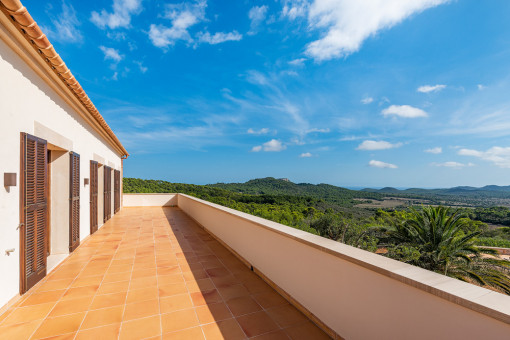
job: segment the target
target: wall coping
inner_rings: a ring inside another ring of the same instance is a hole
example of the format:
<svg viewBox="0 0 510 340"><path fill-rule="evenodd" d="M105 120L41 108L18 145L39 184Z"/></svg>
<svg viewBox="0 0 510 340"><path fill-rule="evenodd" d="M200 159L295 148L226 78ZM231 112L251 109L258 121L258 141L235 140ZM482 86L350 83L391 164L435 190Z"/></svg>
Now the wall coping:
<svg viewBox="0 0 510 340"><path fill-rule="evenodd" d="M471 284L446 276L360 249L294 228L229 208L184 194L176 193L166 195L178 195L178 206L181 196L207 206L220 210L228 214L251 222L266 229L312 247L323 252L376 272L423 291L456 304L475 311L508 324L510 324L510 296ZM142 193L137 195L146 195Z"/></svg>

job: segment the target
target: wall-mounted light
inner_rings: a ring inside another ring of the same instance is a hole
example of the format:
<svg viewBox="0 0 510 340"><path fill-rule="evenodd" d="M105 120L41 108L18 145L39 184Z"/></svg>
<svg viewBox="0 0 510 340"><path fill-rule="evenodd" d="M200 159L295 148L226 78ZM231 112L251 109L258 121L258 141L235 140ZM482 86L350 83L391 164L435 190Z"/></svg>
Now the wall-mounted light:
<svg viewBox="0 0 510 340"><path fill-rule="evenodd" d="M4 173L4 187L7 187L16 186L17 181L16 176L17 178L16 173Z"/></svg>
<svg viewBox="0 0 510 340"><path fill-rule="evenodd" d="M84 178L84 185L89 185L89 178Z"/></svg>

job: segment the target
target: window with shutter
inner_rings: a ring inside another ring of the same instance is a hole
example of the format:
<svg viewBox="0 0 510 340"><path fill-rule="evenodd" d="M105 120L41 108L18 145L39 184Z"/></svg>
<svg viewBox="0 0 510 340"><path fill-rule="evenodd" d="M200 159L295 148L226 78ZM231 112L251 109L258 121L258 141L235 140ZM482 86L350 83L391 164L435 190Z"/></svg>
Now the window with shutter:
<svg viewBox="0 0 510 340"><path fill-rule="evenodd" d="M115 170L114 173L114 212L117 213L120 209L120 172L119 170Z"/></svg>
<svg viewBox="0 0 510 340"><path fill-rule="evenodd" d="M47 152L47 141L22 132L21 137L21 165L20 188L20 249L21 247L20 256L21 276L20 293L24 293L33 286L46 275L46 262L47 231L48 215L47 211L48 195Z"/></svg>
<svg viewBox="0 0 510 340"><path fill-rule="evenodd" d="M94 161L90 161L90 222L91 228L90 233L92 234L98 230L98 162Z"/></svg>
<svg viewBox="0 0 510 340"><path fill-rule="evenodd" d="M70 213L69 226L69 251L72 252L79 246L80 242L80 155L71 151L70 156L70 186L69 184L70 191L69 202L70 206L69 209Z"/></svg>

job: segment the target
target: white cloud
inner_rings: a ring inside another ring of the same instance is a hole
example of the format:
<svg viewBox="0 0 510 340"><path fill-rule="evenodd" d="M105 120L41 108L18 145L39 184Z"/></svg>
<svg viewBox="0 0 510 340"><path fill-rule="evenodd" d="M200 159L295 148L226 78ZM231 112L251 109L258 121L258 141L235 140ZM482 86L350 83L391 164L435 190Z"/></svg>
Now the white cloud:
<svg viewBox="0 0 510 340"><path fill-rule="evenodd" d="M105 29L107 27L111 29L121 28L128 28L130 25L132 15L139 14L142 10L142 0L113 0L113 11L110 13L103 9L100 13L93 11L91 14L91 21L97 26L102 29Z"/></svg>
<svg viewBox="0 0 510 340"><path fill-rule="evenodd" d="M194 3L171 4L166 6L165 18L171 20L171 27L160 25L151 24L149 32L149 37L153 44L158 47L165 48L172 46L179 40L183 40L190 43L194 41L188 31L188 29L200 22L205 20L205 11L207 4L205 0L201 0Z"/></svg>
<svg viewBox="0 0 510 340"><path fill-rule="evenodd" d="M304 153L300 154L300 156L298 157L303 158L309 158L313 156L310 152L308 152Z"/></svg>
<svg viewBox="0 0 510 340"><path fill-rule="evenodd" d="M248 16L251 21L250 26L250 31L247 33L251 35L256 34L257 30L260 25L265 19L267 15L268 7L264 5L262 6L255 6L251 8L248 14Z"/></svg>
<svg viewBox="0 0 510 340"><path fill-rule="evenodd" d="M264 151L269 152L279 152L284 150L287 148L281 141L274 139L273 139L269 141L260 146L257 146L253 147L251 151L254 152Z"/></svg>
<svg viewBox="0 0 510 340"><path fill-rule="evenodd" d="M328 128L313 128L305 131L306 134L313 133L329 133L330 131L330 129Z"/></svg>
<svg viewBox="0 0 510 340"><path fill-rule="evenodd" d="M199 42L212 44L213 45L221 43L228 41L238 41L242 39L242 34L240 34L236 31L231 32L228 33L218 32L213 35L212 35L208 32L201 32L197 35L198 39Z"/></svg>
<svg viewBox="0 0 510 340"><path fill-rule="evenodd" d="M394 144L384 141L364 140L357 148L357 150L371 151L378 150L383 150L395 148L402 146L402 143L396 143Z"/></svg>
<svg viewBox="0 0 510 340"><path fill-rule="evenodd" d="M247 131L248 134L258 135L262 135L267 134L271 131L270 130L269 128L262 128L259 130L255 130L251 128L250 127Z"/></svg>
<svg viewBox="0 0 510 340"><path fill-rule="evenodd" d="M366 97L362 99L361 102L363 104L369 104L373 102L375 100L371 97Z"/></svg>
<svg viewBox="0 0 510 340"><path fill-rule="evenodd" d="M300 67L304 66L304 62L308 59L305 58L297 58L299 59L295 59L288 62L288 64L289 64L293 66L298 66Z"/></svg>
<svg viewBox="0 0 510 340"><path fill-rule="evenodd" d="M388 116L396 116L404 118L410 118L427 117L428 115L426 112L418 108L413 107L408 105L392 105L382 111L383 116L387 117Z"/></svg>
<svg viewBox="0 0 510 340"><path fill-rule="evenodd" d="M493 163L497 166L504 168L510 168L510 147L502 147L496 146L491 148L486 151L481 151L470 149L460 149L458 152L459 155L476 157Z"/></svg>
<svg viewBox="0 0 510 340"><path fill-rule="evenodd" d="M282 11L282 16L289 18L290 20L294 20L297 18L306 16L310 5L308 0L285 0L283 1L284 5Z"/></svg>
<svg viewBox="0 0 510 340"><path fill-rule="evenodd" d="M444 167L455 168L460 169L458 168L469 167L476 165L472 163L467 163L467 164L451 161L447 161L449 162L439 163L432 163L432 165L439 167Z"/></svg>
<svg viewBox="0 0 510 340"><path fill-rule="evenodd" d="M479 91L480 89L480 91L485 89L487 87L481 84L478 84L477 87Z"/></svg>
<svg viewBox="0 0 510 340"><path fill-rule="evenodd" d="M424 152L434 154L441 154L442 152L442 147L436 147L432 148L424 150Z"/></svg>
<svg viewBox="0 0 510 340"><path fill-rule="evenodd" d="M289 1L285 3L283 14L291 18L300 16L302 12L308 10L308 20L311 27L325 32L321 38L308 44L306 48L306 54L318 61L344 57L359 50L364 40L377 34L380 30L389 29L414 14L447 2L449 0L414 0L410 1L392 0L314 0L308 9L304 1ZM291 7L288 3L296 4Z"/></svg>
<svg viewBox="0 0 510 340"><path fill-rule="evenodd" d="M76 12L72 6L66 4L63 0L62 5L62 13L53 18L54 14L53 12L51 21L54 27L42 27L42 29L46 34L50 40L52 40L67 43L80 43L83 41L83 37L81 33L78 28L80 24L76 16Z"/></svg>
<svg viewBox="0 0 510 340"><path fill-rule="evenodd" d="M142 62L138 61L134 61L135 64L138 65L139 69L141 73L146 73L148 71L148 67L144 66Z"/></svg>
<svg viewBox="0 0 510 340"><path fill-rule="evenodd" d="M417 88L417 91L423 93L438 92L446 88L446 85L442 85L438 84L439 85L424 85Z"/></svg>
<svg viewBox="0 0 510 340"><path fill-rule="evenodd" d="M114 61L115 62L120 62L123 58L122 54L121 56L119 52L119 51L113 48L111 48L103 46L99 46L99 47L104 54L105 55L104 59L107 60L109 59Z"/></svg>
<svg viewBox="0 0 510 340"><path fill-rule="evenodd" d="M369 163L370 168L371 167L382 168L386 168L395 169L399 167L393 164L387 163L380 161L375 160L371 160Z"/></svg>

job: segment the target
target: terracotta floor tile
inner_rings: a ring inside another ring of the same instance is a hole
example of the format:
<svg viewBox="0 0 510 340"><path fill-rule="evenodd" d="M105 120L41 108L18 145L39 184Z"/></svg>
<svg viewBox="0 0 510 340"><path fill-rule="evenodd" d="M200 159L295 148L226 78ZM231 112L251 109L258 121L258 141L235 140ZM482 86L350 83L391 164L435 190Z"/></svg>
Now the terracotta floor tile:
<svg viewBox="0 0 510 340"><path fill-rule="evenodd" d="M40 286L37 289L38 293L39 292L54 290L59 290L66 289L71 285L74 280L74 277L70 278L60 280L50 279L45 282Z"/></svg>
<svg viewBox="0 0 510 340"><path fill-rule="evenodd" d="M73 340L75 337L77 333L75 332L70 332L72 333L68 333L60 335L52 336L41 339L39 340Z"/></svg>
<svg viewBox="0 0 510 340"><path fill-rule="evenodd" d="M248 337L251 337L267 333L271 331L278 330L279 328L275 322L270 318L268 314L262 311L242 316L236 318L243 330Z"/></svg>
<svg viewBox="0 0 510 340"><path fill-rule="evenodd" d="M183 273L183 276L186 281L191 281L195 280L208 278L209 276L206 272L205 270L201 269L199 270L198 270L186 272Z"/></svg>
<svg viewBox="0 0 510 340"><path fill-rule="evenodd" d="M211 279L217 288L222 288L230 286L236 284L240 284L241 282L236 277L231 274L226 276L220 277L212 277Z"/></svg>
<svg viewBox="0 0 510 340"><path fill-rule="evenodd" d="M86 296L92 297L94 296L99 287L99 285L90 285L92 286L87 286L81 287L71 288L62 296L62 300L70 299L74 299L84 297L88 297Z"/></svg>
<svg viewBox="0 0 510 340"><path fill-rule="evenodd" d="M269 308L277 306L280 306L288 304L288 301L283 298L283 297L274 291L273 292L269 292L255 295L253 295L254 299L264 308Z"/></svg>
<svg viewBox="0 0 510 340"><path fill-rule="evenodd" d="M207 340L221 340L226 339L231 340L246 339L246 336L235 319L228 319L214 323L203 325L202 328Z"/></svg>
<svg viewBox="0 0 510 340"><path fill-rule="evenodd" d="M161 317L161 321L163 334L197 326L199 325L199 323L194 309L188 309L170 313L162 314Z"/></svg>
<svg viewBox="0 0 510 340"><path fill-rule="evenodd" d="M244 297L240 297L231 299L226 302L231 311L235 315L233 316L238 316L255 312L262 310L261 306L250 296L246 296Z"/></svg>
<svg viewBox="0 0 510 340"><path fill-rule="evenodd" d="M106 283L116 282L130 280L131 276L131 272L125 272L121 273L118 273L106 274L103 280L103 284Z"/></svg>
<svg viewBox="0 0 510 340"><path fill-rule="evenodd" d="M149 288L130 290L128 291L128 295L126 303L131 303L138 302L146 300L150 300L157 299L158 297L158 291L157 287L149 287Z"/></svg>
<svg viewBox="0 0 510 340"><path fill-rule="evenodd" d="M42 320L33 321L20 324L10 325L0 327L0 339L4 340L19 339L29 339L31 334L37 329L42 322Z"/></svg>
<svg viewBox="0 0 510 340"><path fill-rule="evenodd" d="M92 297L86 297L82 298L65 300L62 300L57 303L51 312L49 316L52 317L60 316L82 312L87 311L92 302Z"/></svg>
<svg viewBox="0 0 510 340"><path fill-rule="evenodd" d="M130 289L137 289L150 287L154 287L158 285L158 280L156 275L152 276L139 278L133 278L130 283Z"/></svg>
<svg viewBox="0 0 510 340"><path fill-rule="evenodd" d="M231 318L233 317L228 307L223 303L217 303L213 304L208 304L203 306L195 307L195 311L201 324L205 324L219 321Z"/></svg>
<svg viewBox="0 0 510 340"><path fill-rule="evenodd" d="M163 334L162 339L167 340L200 340L205 339L203 333L202 329L199 327L195 327L193 328L192 328L175 332Z"/></svg>
<svg viewBox="0 0 510 340"><path fill-rule="evenodd" d="M191 298L193 302L194 306L198 306L206 304L214 303L223 301L220 295L216 289L212 289L214 290L209 290L205 291L190 293Z"/></svg>
<svg viewBox="0 0 510 340"><path fill-rule="evenodd" d="M125 304L126 300L127 293L125 292L121 292L119 293L108 294L102 295L96 295L93 300L92 304L90 307L91 310L99 309L104 308L116 306Z"/></svg>
<svg viewBox="0 0 510 340"><path fill-rule="evenodd" d="M215 289L215 285L211 279L207 278L208 279L202 279L194 281L190 281L186 282L186 286L187 286L189 292L195 292L207 290Z"/></svg>
<svg viewBox="0 0 510 340"><path fill-rule="evenodd" d="M32 294L21 303L20 306L26 306L44 303L55 302L57 302L62 296L65 292L65 290L52 290L54 291L38 292Z"/></svg>
<svg viewBox="0 0 510 340"><path fill-rule="evenodd" d="M89 329L81 330L77 333L75 340L91 340L89 339L100 340L117 339L119 335L120 331L121 323L116 323L118 324L114 324L93 328Z"/></svg>
<svg viewBox="0 0 510 340"><path fill-rule="evenodd" d="M161 334L161 328L160 317L158 314L157 316L147 317L149 318L136 319L131 321L123 322L121 328L120 337L118 338L122 340L126 339L130 339L137 340L157 336Z"/></svg>
<svg viewBox="0 0 510 340"><path fill-rule="evenodd" d="M104 294L108 294L122 292L127 292L130 285L130 281L119 281L121 282L104 283L100 286L97 292L98 295Z"/></svg>
<svg viewBox="0 0 510 340"><path fill-rule="evenodd" d="M220 288L218 288L218 290L221 296L222 296L224 300L229 300L233 298L250 295L249 291L246 289L244 285L240 284L236 284L234 285L228 286Z"/></svg>
<svg viewBox="0 0 510 340"><path fill-rule="evenodd" d="M305 315L298 311L293 305L288 304L286 305L280 306L268 309L266 311L271 318L282 328L285 328L295 324L307 322L308 320Z"/></svg>
<svg viewBox="0 0 510 340"><path fill-rule="evenodd" d="M189 294L181 294L172 296L160 298L160 313L166 313L173 312L179 310L190 308L193 306L191 299Z"/></svg>
<svg viewBox="0 0 510 340"><path fill-rule="evenodd" d="M164 285L179 283L183 283L186 282L182 274L172 274L170 275L158 275L157 280L158 278L158 284L163 286Z"/></svg>
<svg viewBox="0 0 510 340"><path fill-rule="evenodd" d="M256 340L288 340L290 339L288 335L282 330L278 330L280 331L276 331L268 333L251 338L251 339ZM310 338L313 339L315 338Z"/></svg>
<svg viewBox="0 0 510 340"><path fill-rule="evenodd" d="M331 339L315 325L309 321L308 321L303 324L292 326L285 329L286 334L293 340L302 340L315 339L319 340L324 339Z"/></svg>
<svg viewBox="0 0 510 340"><path fill-rule="evenodd" d="M181 270L179 266L174 266L170 267L159 267L157 270L157 274L160 275L166 275L177 274L181 274Z"/></svg>
<svg viewBox="0 0 510 340"><path fill-rule="evenodd" d="M215 268L207 269L205 270L209 277L219 277L226 276L232 274L226 268L222 267L223 268Z"/></svg>
<svg viewBox="0 0 510 340"><path fill-rule="evenodd" d="M165 297L180 294L187 293L188 291L186 285L183 283L174 283L176 284L171 284L162 286L160 285L158 290L159 292L159 296L161 297Z"/></svg>
<svg viewBox="0 0 510 340"><path fill-rule="evenodd" d="M261 279L258 279L254 280L249 280L244 282L243 284L251 294L256 294L263 293L272 292L273 290L269 285L262 280Z"/></svg>
<svg viewBox="0 0 510 340"><path fill-rule="evenodd" d="M23 323L31 321L44 319L55 305L52 301L51 303L47 303L34 305L30 305L25 307L20 307L13 310L4 320L1 325L2 326Z"/></svg>
<svg viewBox="0 0 510 340"><path fill-rule="evenodd" d="M143 270L133 271L132 275L132 279L136 279L148 277L155 277L157 273L155 269L141 269Z"/></svg>
<svg viewBox="0 0 510 340"><path fill-rule="evenodd" d="M125 309L123 319L125 321L141 318L152 316L160 313L159 300L155 299L156 300L148 300L134 303L125 305Z"/></svg>
<svg viewBox="0 0 510 340"><path fill-rule="evenodd" d="M78 278L72 283L71 288L87 286L94 285L100 285L104 277L103 275L98 275L100 276L91 276Z"/></svg>
<svg viewBox="0 0 510 340"><path fill-rule="evenodd" d="M45 319L37 330L33 335L33 339L37 339L60 335L75 332L78 330L85 316L84 312L79 313Z"/></svg>
<svg viewBox="0 0 510 340"><path fill-rule="evenodd" d="M102 326L104 325L120 323L122 321L124 306L118 306L89 311L86 316L80 329L85 329Z"/></svg>

